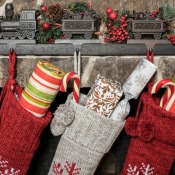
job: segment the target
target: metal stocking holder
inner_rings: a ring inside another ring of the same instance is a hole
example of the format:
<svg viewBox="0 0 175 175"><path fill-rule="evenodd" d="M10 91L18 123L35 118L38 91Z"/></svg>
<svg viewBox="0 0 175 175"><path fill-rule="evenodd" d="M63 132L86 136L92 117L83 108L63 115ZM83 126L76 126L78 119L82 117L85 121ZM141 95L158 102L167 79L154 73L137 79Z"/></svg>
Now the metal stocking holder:
<svg viewBox="0 0 175 175"><path fill-rule="evenodd" d="M54 41L56 42L54 43L59 44L70 44L74 45L74 72L76 72L79 76L80 78L81 74L81 48L83 44L101 44L101 41L98 39L88 39L90 40L86 39L85 40L81 39L76 40L72 39L69 40L65 39L59 39Z"/></svg>

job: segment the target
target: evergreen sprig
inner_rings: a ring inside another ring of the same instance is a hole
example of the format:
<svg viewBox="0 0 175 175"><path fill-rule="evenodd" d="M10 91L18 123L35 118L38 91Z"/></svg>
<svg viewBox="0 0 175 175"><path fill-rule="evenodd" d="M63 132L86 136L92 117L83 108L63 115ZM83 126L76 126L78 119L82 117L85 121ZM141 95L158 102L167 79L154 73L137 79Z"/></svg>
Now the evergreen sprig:
<svg viewBox="0 0 175 175"><path fill-rule="evenodd" d="M59 29L55 29L54 28L44 31L39 30L36 34L36 39L38 43L40 43L44 44L49 43L49 39L52 38L54 42L55 39L60 39L62 34L61 30Z"/></svg>
<svg viewBox="0 0 175 175"><path fill-rule="evenodd" d="M174 11L172 7L168 4L166 5L164 5L163 8L163 16L165 21L171 21L174 17Z"/></svg>
<svg viewBox="0 0 175 175"><path fill-rule="evenodd" d="M69 9L75 13L80 13L86 11L88 8L88 3L84 2L74 2L69 5Z"/></svg>
<svg viewBox="0 0 175 175"><path fill-rule="evenodd" d="M124 9L126 10L122 10L120 13L118 10L119 15L122 16L126 14L129 16L131 15L131 11L127 9Z"/></svg>
<svg viewBox="0 0 175 175"><path fill-rule="evenodd" d="M45 22L53 23L53 21L47 18L46 19L45 12L42 11L40 6L37 6L37 9L40 13L40 22L38 26L38 30L36 34L36 37L37 43L41 43L44 44L49 43L49 39L53 39L53 41L56 39L60 39L62 35L61 29L60 28L56 28L51 26L51 28L47 30L43 30L42 28L42 24Z"/></svg>

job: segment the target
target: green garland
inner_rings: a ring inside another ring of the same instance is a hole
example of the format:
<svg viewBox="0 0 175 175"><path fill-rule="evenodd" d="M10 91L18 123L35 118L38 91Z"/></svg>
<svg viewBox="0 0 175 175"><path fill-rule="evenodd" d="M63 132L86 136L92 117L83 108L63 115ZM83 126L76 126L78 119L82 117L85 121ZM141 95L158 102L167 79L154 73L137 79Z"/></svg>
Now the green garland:
<svg viewBox="0 0 175 175"><path fill-rule="evenodd" d="M60 39L62 35L62 33L60 29L54 29L54 28L49 30L43 31L39 30L36 35L36 39L38 42L39 43L45 44L48 43L52 43L55 41L53 40Z"/></svg>
<svg viewBox="0 0 175 175"><path fill-rule="evenodd" d="M47 18L45 14L46 13L41 10L41 6L37 6L37 9L40 13L40 17L38 19L39 24L38 26L38 30L36 34L36 37L37 43L48 44L46 43L54 43L54 40L63 38L64 37L62 32L61 29L62 28L56 28L56 26L51 26L49 29L45 30L44 31L42 25L46 22L50 23L50 24L54 23L54 21L50 19ZM68 8L69 10L75 13L79 13L84 12L89 9L88 4L89 3L83 2L74 2L70 4ZM83 37L80 35L75 35L74 34L73 39L79 39ZM39 20L40 18L40 22ZM51 39L51 42L50 41Z"/></svg>
<svg viewBox="0 0 175 175"><path fill-rule="evenodd" d="M37 8L38 12L39 10L40 16L37 20L39 24L38 25L38 30L36 34L36 39L37 43L47 44L48 43L55 43L53 42L57 39L60 39L62 35L61 29L59 28L55 28L51 26L51 28L47 30L43 30L42 27L43 23L47 22L49 23L53 23L53 21L47 18L46 18L45 14L46 13L41 10L41 6L38 6Z"/></svg>
<svg viewBox="0 0 175 175"><path fill-rule="evenodd" d="M165 21L172 21L172 20L174 17L174 9L171 7L170 6L168 3L167 5L165 5L161 8L163 8L163 16Z"/></svg>
<svg viewBox="0 0 175 175"><path fill-rule="evenodd" d="M36 37L37 43L44 43L42 44L49 43L54 43L54 40L63 38L63 34L61 30L62 29L55 25L52 25L54 23L53 19L48 19L45 14L46 13L41 10L41 6L38 6L37 8L40 13L40 22L38 26L38 30L36 34ZM91 9L89 4L85 2L73 2L66 8L69 10L74 13L82 13ZM164 5L163 7L162 5L163 11L163 17L166 25L170 25L175 15L174 14L174 10L169 6L171 5ZM131 15L131 11L129 10L124 10L122 11L116 11L118 15L118 17L114 22L113 20L114 25L118 28L122 25L119 19L122 15L123 16L127 14L129 16ZM131 23L131 21L125 29L130 37L130 38L134 38L132 32ZM108 17L104 14L106 13L102 13L97 15L96 14L96 19L98 18L104 21L108 22ZM162 35L162 37L163 39L167 37L171 32L172 31L168 28L167 28ZM51 24L50 28L44 31L42 25L47 22L50 24ZM73 39L79 39L83 37L84 36L80 35L76 34L78 35L73 35ZM146 37L153 38L152 34L149 36ZM125 40L121 43L126 43L126 40ZM92 36L95 37L97 37L97 35ZM117 43L117 40L116 42L113 43Z"/></svg>
<svg viewBox="0 0 175 175"><path fill-rule="evenodd" d="M70 10L75 13L86 12L84 11L88 10L88 3L84 2L74 2L70 4L69 7Z"/></svg>

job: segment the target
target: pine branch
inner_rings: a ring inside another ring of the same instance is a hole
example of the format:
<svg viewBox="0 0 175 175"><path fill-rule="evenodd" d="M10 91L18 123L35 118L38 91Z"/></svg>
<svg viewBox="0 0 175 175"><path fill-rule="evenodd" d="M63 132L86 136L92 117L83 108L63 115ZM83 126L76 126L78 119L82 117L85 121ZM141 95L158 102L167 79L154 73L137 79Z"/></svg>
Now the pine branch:
<svg viewBox="0 0 175 175"><path fill-rule="evenodd" d="M69 5L69 9L75 13L77 13L80 12L78 13L86 11L88 8L87 3L85 2L74 2Z"/></svg>
<svg viewBox="0 0 175 175"><path fill-rule="evenodd" d="M165 21L171 21L172 20L174 16L174 12L173 8L170 8L172 7L168 4L164 6L163 7L163 16Z"/></svg>

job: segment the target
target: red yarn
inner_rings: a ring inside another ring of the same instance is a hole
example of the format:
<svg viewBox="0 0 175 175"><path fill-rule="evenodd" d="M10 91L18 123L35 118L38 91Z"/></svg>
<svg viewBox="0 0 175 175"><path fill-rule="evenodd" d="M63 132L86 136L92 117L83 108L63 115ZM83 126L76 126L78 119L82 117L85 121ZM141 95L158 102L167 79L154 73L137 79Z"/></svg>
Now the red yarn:
<svg viewBox="0 0 175 175"><path fill-rule="evenodd" d="M147 60L153 63L154 65L154 54L153 50L150 52L151 51L147 51L146 56L147 54ZM153 86L153 78L151 78L147 85L148 89L148 91L151 95L151 90Z"/></svg>
<svg viewBox="0 0 175 175"><path fill-rule="evenodd" d="M50 121L52 116L51 111L43 118L38 118L33 115L29 112L24 109L18 102L17 97L23 90L14 79L15 73L16 54L11 55L9 52L10 63L9 72L10 78L3 87L0 99L0 174L8 174L21 175L25 175L27 171L35 151L38 147L40 140L40 135L44 128L48 125ZM1 165L5 163L5 166Z"/></svg>
<svg viewBox="0 0 175 175"><path fill-rule="evenodd" d="M9 59L10 65L8 69L8 72L10 76L10 79L14 79L15 75L15 71L16 59L16 52L11 52L13 53L9 52L8 57L9 55Z"/></svg>
<svg viewBox="0 0 175 175"><path fill-rule="evenodd" d="M144 174L151 175L168 175L174 160L175 152L175 134L174 136L175 130L175 114L165 110L157 104L157 97L152 97L149 93L144 93L141 98L139 104L137 111L136 118L127 118L125 129L128 134L132 136L131 142L128 151L123 169L120 175L146 175ZM137 127L133 127L133 123L130 121L134 121L134 125ZM140 107L142 103L142 108Z"/></svg>
<svg viewBox="0 0 175 175"><path fill-rule="evenodd" d="M134 137L138 135L137 130L138 125L138 121L137 118L129 117L128 116L127 122L125 124L125 130L128 135L130 135Z"/></svg>

